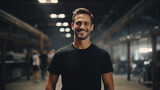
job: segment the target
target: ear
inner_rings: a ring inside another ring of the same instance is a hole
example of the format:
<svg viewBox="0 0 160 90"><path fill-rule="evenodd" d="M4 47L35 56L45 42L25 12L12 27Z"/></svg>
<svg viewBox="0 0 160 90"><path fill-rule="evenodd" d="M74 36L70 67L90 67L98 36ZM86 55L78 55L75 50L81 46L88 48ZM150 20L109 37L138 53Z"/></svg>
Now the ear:
<svg viewBox="0 0 160 90"><path fill-rule="evenodd" d="M91 26L91 30L92 32L94 28L94 24L92 24Z"/></svg>
<svg viewBox="0 0 160 90"><path fill-rule="evenodd" d="M74 30L74 25L72 21L71 26L72 30Z"/></svg>

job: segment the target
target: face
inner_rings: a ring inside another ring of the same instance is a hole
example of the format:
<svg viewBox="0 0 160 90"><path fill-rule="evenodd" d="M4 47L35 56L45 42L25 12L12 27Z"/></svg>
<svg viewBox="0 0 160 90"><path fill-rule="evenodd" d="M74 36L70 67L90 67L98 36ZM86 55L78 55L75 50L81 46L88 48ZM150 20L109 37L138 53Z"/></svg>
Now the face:
<svg viewBox="0 0 160 90"><path fill-rule="evenodd" d="M80 40L86 40L84 39L89 38L90 34L90 33L93 29L94 26L95 25L91 24L91 19L89 15L87 14L77 14L74 19L74 23L73 21L72 23L71 27L72 25L72 30L73 30L76 36L76 38L78 38Z"/></svg>
<svg viewBox="0 0 160 90"><path fill-rule="evenodd" d="M47 54L47 51L45 50L44 49L43 54Z"/></svg>

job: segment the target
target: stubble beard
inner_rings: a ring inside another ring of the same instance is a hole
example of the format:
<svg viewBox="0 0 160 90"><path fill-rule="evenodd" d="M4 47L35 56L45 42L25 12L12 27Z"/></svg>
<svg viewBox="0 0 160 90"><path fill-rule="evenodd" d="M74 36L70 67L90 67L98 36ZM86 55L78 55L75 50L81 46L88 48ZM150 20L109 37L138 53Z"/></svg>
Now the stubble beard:
<svg viewBox="0 0 160 90"><path fill-rule="evenodd" d="M80 40L84 40L88 38L90 34L91 33L88 33L86 37L79 37L77 33L78 31L73 32L75 33L77 39ZM86 32L90 32L88 31L90 30L86 30Z"/></svg>

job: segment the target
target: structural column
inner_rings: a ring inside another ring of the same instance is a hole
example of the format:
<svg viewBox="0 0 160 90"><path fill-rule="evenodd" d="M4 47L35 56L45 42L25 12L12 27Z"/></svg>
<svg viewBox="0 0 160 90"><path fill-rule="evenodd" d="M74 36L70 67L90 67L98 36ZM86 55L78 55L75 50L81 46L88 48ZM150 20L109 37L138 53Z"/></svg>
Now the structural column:
<svg viewBox="0 0 160 90"><path fill-rule="evenodd" d="M1 40L1 78L0 76L1 80L1 85L0 90L5 90L5 77L6 71L5 58L5 40Z"/></svg>
<svg viewBox="0 0 160 90"><path fill-rule="evenodd" d="M28 46L27 49L27 63L26 61L27 65L27 80L30 80L30 67L31 59L30 61L31 57L31 53L30 55L31 51L30 46Z"/></svg>
<svg viewBox="0 0 160 90"><path fill-rule="evenodd" d="M127 79L129 82L131 78L130 77L130 41L127 41Z"/></svg>
<svg viewBox="0 0 160 90"><path fill-rule="evenodd" d="M153 68L152 66L153 70L152 68L153 72L152 71L153 75L152 73L153 77L152 75L153 79L153 90L158 90L157 81L157 61L156 57L157 59L156 50L156 36L152 36L152 56L153 66L152 64Z"/></svg>
<svg viewBox="0 0 160 90"><path fill-rule="evenodd" d="M44 48L44 37L42 32L41 35L41 41L40 46L41 52Z"/></svg>

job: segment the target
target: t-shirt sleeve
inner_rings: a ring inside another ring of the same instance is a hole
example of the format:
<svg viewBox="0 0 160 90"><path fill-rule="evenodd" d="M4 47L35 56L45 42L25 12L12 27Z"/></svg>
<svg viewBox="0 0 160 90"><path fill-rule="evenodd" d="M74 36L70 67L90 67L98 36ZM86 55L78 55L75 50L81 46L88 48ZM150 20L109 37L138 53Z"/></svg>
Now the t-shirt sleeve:
<svg viewBox="0 0 160 90"><path fill-rule="evenodd" d="M102 74L112 72L113 70L112 64L110 56L108 52L106 52L104 58L103 59L103 63Z"/></svg>
<svg viewBox="0 0 160 90"><path fill-rule="evenodd" d="M58 54L56 53L52 59L49 65L47 70L51 73L54 74L59 75L60 73L60 63L59 65L60 61L60 58Z"/></svg>

